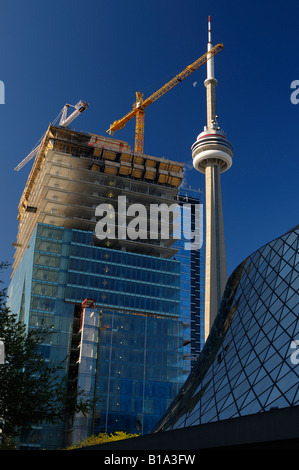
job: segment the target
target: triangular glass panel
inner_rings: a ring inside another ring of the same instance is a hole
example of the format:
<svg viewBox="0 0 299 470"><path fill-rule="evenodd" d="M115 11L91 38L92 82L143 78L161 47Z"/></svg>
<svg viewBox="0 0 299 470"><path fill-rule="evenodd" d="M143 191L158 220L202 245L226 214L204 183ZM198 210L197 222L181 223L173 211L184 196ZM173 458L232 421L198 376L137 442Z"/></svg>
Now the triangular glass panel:
<svg viewBox="0 0 299 470"><path fill-rule="evenodd" d="M284 408L289 406L289 404L285 397L281 396L282 397L279 397L271 403L268 404L265 410L266 411L277 408Z"/></svg>
<svg viewBox="0 0 299 470"><path fill-rule="evenodd" d="M242 396L246 390L250 389L250 384L247 379L246 377L242 382L238 383L233 389L233 393L235 398L238 399L238 397Z"/></svg>
<svg viewBox="0 0 299 470"><path fill-rule="evenodd" d="M218 418L220 420L228 419L232 417L237 411L237 409L235 404L234 402L229 405L229 406L224 409L219 413Z"/></svg>
<svg viewBox="0 0 299 470"><path fill-rule="evenodd" d="M291 362L290 361L290 366L288 363L284 362L282 363L282 367L276 379L276 383L282 379L282 378L286 377L286 375L290 373L291 366Z"/></svg>
<svg viewBox="0 0 299 470"><path fill-rule="evenodd" d="M292 246L296 246L296 245L298 241L298 234L297 236L296 232L292 232L285 238L285 242L289 245Z"/></svg>
<svg viewBox="0 0 299 470"><path fill-rule="evenodd" d="M185 427L186 427L199 424L199 416L197 416L191 415L193 416L189 416L186 420L185 423Z"/></svg>
<svg viewBox="0 0 299 470"><path fill-rule="evenodd" d="M265 390L260 390L260 392L258 395L256 388L254 390L257 395L257 397L263 408L264 409L268 400L269 397L275 387L273 386L275 385L269 382L269 386L266 388L265 386Z"/></svg>
<svg viewBox="0 0 299 470"><path fill-rule="evenodd" d="M295 323L294 328L292 335L293 338L297 338L295 337L299 336L299 317L298 315L297 320Z"/></svg>
<svg viewBox="0 0 299 470"><path fill-rule="evenodd" d="M212 422L218 420L218 414L216 409L215 407L210 409L207 412L201 416L201 423L207 423Z"/></svg>
<svg viewBox="0 0 299 470"><path fill-rule="evenodd" d="M247 394L244 395L238 399L237 403L238 407L240 410L245 407L254 400L256 400L256 397L252 389L251 389L249 390L248 390ZM245 397L245 398L242 397L246 396Z"/></svg>
<svg viewBox="0 0 299 470"><path fill-rule="evenodd" d="M299 384L298 386L295 393L292 404L294 406L299 404Z"/></svg>
<svg viewBox="0 0 299 470"><path fill-rule="evenodd" d="M278 388L274 386L271 391L271 392L268 397L266 401L264 406L266 407L274 401L282 397L282 393L281 392Z"/></svg>
<svg viewBox="0 0 299 470"><path fill-rule="evenodd" d="M181 428L185 427L185 417L187 416L183 415L185 416L180 417L176 423L175 424L174 429Z"/></svg>
<svg viewBox="0 0 299 470"><path fill-rule="evenodd" d="M290 264L288 265L292 265L291 266L294 271L294 267L296 258L296 252L293 251L293 253L288 262ZM297 273L296 270L295 273Z"/></svg>
<svg viewBox="0 0 299 470"><path fill-rule="evenodd" d="M280 277L284 278L284 279L287 284L291 284L290 283L293 273L293 268L289 265L287 265L289 269L288 268L288 273L287 271L283 271L280 273Z"/></svg>
<svg viewBox="0 0 299 470"><path fill-rule="evenodd" d="M273 342L283 334L285 333L285 330L281 327L281 323L279 323L278 325L277 323L277 328L274 336L272 340ZM280 321L282 321L281 319Z"/></svg>
<svg viewBox="0 0 299 470"><path fill-rule="evenodd" d="M284 393L284 395L290 406L294 405L296 403L294 403L298 388L298 381L296 384L291 387L288 391Z"/></svg>
<svg viewBox="0 0 299 470"><path fill-rule="evenodd" d="M246 369L246 371L249 383L252 385L257 379L258 374L259 374L261 369L261 365L257 358L256 360L251 363Z"/></svg>
<svg viewBox="0 0 299 470"><path fill-rule="evenodd" d="M293 269L296 273L299 273L299 252L296 252L294 256L293 265L292 263Z"/></svg>
<svg viewBox="0 0 299 470"><path fill-rule="evenodd" d="M263 362L266 355L270 346L270 344L267 337L264 336L260 342L255 346L255 351L261 363L262 362Z"/></svg>
<svg viewBox="0 0 299 470"><path fill-rule="evenodd" d="M269 340L269 332L277 325L277 321L276 314L279 309L277 307L277 311L274 307L271 307L271 314L273 315L269 315L263 325L263 329L265 333ZM278 304L275 305L278 307ZM282 305L279 307L282 308ZM278 317L279 319L279 314Z"/></svg>
<svg viewBox="0 0 299 470"><path fill-rule="evenodd" d="M265 377L266 373L266 372L260 364L259 370L258 368L258 373L255 377L254 380L251 381L251 386L253 386L257 383L262 379Z"/></svg>
<svg viewBox="0 0 299 470"><path fill-rule="evenodd" d="M257 399L255 399L253 400L245 406L242 409L240 413L241 416L258 413L263 410L262 409L261 406Z"/></svg>
<svg viewBox="0 0 299 470"><path fill-rule="evenodd" d="M291 281L290 283L291 283L293 289L297 292L299 291L299 273L297 271L293 270ZM295 287L294 285L295 283Z"/></svg>
<svg viewBox="0 0 299 470"><path fill-rule="evenodd" d="M231 393L223 397L218 403L217 401L217 405L218 411L221 411L222 408L229 406L234 400L234 398L232 394Z"/></svg>
<svg viewBox="0 0 299 470"><path fill-rule="evenodd" d="M280 238L277 239L273 241L273 242L269 244L272 248L272 250L276 253L281 253L283 249L284 243Z"/></svg>
<svg viewBox="0 0 299 470"><path fill-rule="evenodd" d="M286 280L279 278L281 277L277 277L277 282L275 286L275 292L274 290L275 295L279 298L281 298L281 294L288 288L288 283L284 281Z"/></svg>
<svg viewBox="0 0 299 470"><path fill-rule="evenodd" d="M269 371L269 375L271 375L271 377L274 383L276 383L277 379L278 376L282 366L281 363L278 363L273 369Z"/></svg>
<svg viewBox="0 0 299 470"><path fill-rule="evenodd" d="M294 370L290 370L285 376L281 378L276 380L277 387L283 391L284 393L286 392L295 385L299 384L298 383L298 375L294 373Z"/></svg>

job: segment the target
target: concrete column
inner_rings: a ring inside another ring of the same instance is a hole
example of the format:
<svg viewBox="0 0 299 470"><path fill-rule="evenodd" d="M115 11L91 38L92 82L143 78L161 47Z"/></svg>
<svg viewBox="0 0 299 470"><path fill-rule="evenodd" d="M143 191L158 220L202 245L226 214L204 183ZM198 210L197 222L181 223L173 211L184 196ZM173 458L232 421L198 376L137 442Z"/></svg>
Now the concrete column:
<svg viewBox="0 0 299 470"><path fill-rule="evenodd" d="M218 207L218 230L219 234L218 238L219 248L219 281L220 291L219 304L220 304L222 297L227 281L227 270L226 255L225 242L224 229L223 216L222 197L221 184L220 171L218 166L217 168L217 177L218 181L217 185L218 189L217 191Z"/></svg>
<svg viewBox="0 0 299 470"><path fill-rule="evenodd" d="M206 340L216 316L220 305L223 292L226 284L227 274L223 223L220 173L218 165L211 162L207 164L205 174L206 196L206 253L205 276L205 340Z"/></svg>

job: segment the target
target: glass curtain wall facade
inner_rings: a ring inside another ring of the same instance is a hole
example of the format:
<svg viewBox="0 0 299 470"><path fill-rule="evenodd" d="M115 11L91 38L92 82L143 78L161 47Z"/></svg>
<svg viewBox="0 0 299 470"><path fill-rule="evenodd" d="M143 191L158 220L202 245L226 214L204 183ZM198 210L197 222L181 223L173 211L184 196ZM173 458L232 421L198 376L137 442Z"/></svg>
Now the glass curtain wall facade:
<svg viewBox="0 0 299 470"><path fill-rule="evenodd" d="M182 210L184 206L190 207L190 211L184 211L184 216L182 219L182 236L174 245L178 250L174 258L180 262L180 317L185 326L184 332L184 379L186 379L192 368L204 344L204 245L200 243L198 249L186 249L185 244L191 237L187 234L190 229L192 233L199 228L203 210L202 201L202 192L193 188L183 188L180 189L178 200ZM196 223L195 217L199 218Z"/></svg>
<svg viewBox="0 0 299 470"><path fill-rule="evenodd" d="M56 425L45 424L20 437L20 448L36 448L53 449L62 448L92 433L122 431L145 434L149 432L164 413L178 392L191 368L192 355L200 349L200 321L198 309L202 286L195 281L200 263L199 252L184 249L183 245L173 239L124 239L120 238L99 240L95 233L97 221L95 210L100 203L112 205L118 215L119 196L126 196L127 206L141 202L147 210L151 204L187 203L186 193L181 200L180 189L183 178L183 164L145 155L134 155L126 143L112 139L50 126L34 163L19 204L19 224L12 278L8 291L8 307L31 329L43 323L54 330L50 343L40 346L45 359L53 363L65 362L61 377L66 376L95 399L95 405L89 417L76 416ZM196 192L188 221L193 227L195 222L194 204L202 197Z"/></svg>
<svg viewBox="0 0 299 470"><path fill-rule="evenodd" d="M59 363L69 354L76 308L86 298L94 299L97 306L95 310L96 317L102 316L99 337L99 366L96 393L97 401L93 431L97 433L101 431L110 432L119 430L148 433L166 409L182 385L183 369L183 323L180 319L180 261L106 249L92 245L92 233L39 224L30 242L30 249L18 268L8 291L8 305L13 313L22 312L22 320L31 327L44 323L55 330L51 343L42 346L42 351L48 361ZM51 431L52 427L44 426L35 445L61 447L64 426L60 426L60 431ZM91 432L91 423L89 419L87 433ZM62 373L68 373L68 363ZM95 384L95 371L92 379ZM20 307L19 298L23 301Z"/></svg>
<svg viewBox="0 0 299 470"><path fill-rule="evenodd" d="M98 363L98 378L92 377L93 382L96 381L96 390L91 386L91 394L95 393L96 403L94 410L87 423L85 419L79 417L76 421L76 430L75 440L80 440L88 434L93 433L127 430L131 432L147 434L162 416L181 386L179 380L182 374L183 361L180 353L183 337L183 328L181 322L147 315L126 314L122 311L101 309L95 312L96 318L101 318L98 332L100 343L99 356L94 356ZM85 343L80 347L85 347L86 354L90 354L92 350L89 344ZM79 373L79 379L86 374L87 369L83 366ZM86 383L85 377L83 383Z"/></svg>
<svg viewBox="0 0 299 470"><path fill-rule="evenodd" d="M164 416L155 428L156 432L180 428L257 413L268 411L274 408L290 407L299 404L299 371L298 367L299 311L299 225L285 234L262 247L242 262L229 278L218 314L201 354L194 368L180 392Z"/></svg>

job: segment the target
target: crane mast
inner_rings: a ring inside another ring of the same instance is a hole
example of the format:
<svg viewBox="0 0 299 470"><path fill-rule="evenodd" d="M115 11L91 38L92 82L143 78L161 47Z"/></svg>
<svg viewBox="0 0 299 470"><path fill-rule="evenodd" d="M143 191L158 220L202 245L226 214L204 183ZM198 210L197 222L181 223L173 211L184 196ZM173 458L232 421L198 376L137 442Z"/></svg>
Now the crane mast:
<svg viewBox="0 0 299 470"><path fill-rule="evenodd" d="M143 100L143 94L139 92L136 92L136 101L133 106L133 109L119 120L114 121L114 122L107 131L111 136L116 131L122 129L128 121L129 121L136 116L135 137L135 153L143 153L144 145L144 117L146 107L155 101L179 83L215 55L223 49L223 44L221 43L216 45L194 62L186 67L182 72L177 75L163 86L147 98L148 99Z"/></svg>

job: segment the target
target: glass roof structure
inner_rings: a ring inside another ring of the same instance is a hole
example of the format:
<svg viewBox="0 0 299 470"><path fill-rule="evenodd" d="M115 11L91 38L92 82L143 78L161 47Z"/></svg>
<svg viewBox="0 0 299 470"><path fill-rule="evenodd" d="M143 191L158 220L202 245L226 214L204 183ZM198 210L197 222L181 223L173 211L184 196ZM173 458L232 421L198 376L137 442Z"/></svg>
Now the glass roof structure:
<svg viewBox="0 0 299 470"><path fill-rule="evenodd" d="M299 404L299 225L290 231L262 247L247 258L238 266L228 280L220 308L208 338L195 366L178 395L166 413L155 428L154 432L181 428L263 412L276 408L290 407Z"/></svg>

